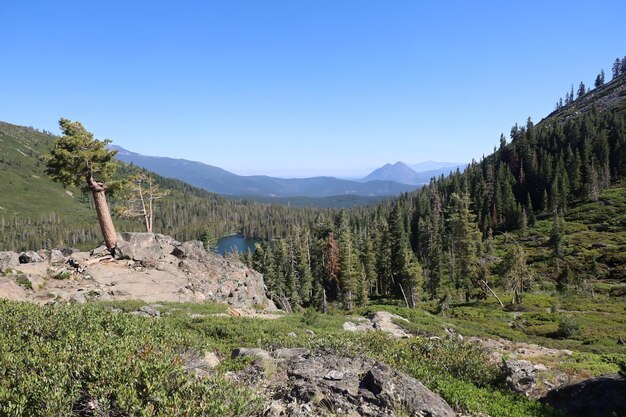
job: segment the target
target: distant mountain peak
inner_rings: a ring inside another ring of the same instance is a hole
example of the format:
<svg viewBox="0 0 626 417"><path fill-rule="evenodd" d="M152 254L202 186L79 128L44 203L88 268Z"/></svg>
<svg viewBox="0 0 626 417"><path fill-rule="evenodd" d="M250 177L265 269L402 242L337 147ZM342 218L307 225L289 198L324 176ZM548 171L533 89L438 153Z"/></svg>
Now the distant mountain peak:
<svg viewBox="0 0 626 417"><path fill-rule="evenodd" d="M400 161L399 161L394 164L388 163L382 167L375 170L361 180L365 182L374 181L394 181L403 184L409 184L414 185L419 184L419 175L407 165Z"/></svg>
<svg viewBox="0 0 626 417"><path fill-rule="evenodd" d="M393 163L387 163L381 167L373 171L368 175L360 180L366 182L377 180L390 181L412 185L421 185L429 183L431 178L449 174L459 168L463 170L465 164L462 163L427 161L412 165L400 161Z"/></svg>

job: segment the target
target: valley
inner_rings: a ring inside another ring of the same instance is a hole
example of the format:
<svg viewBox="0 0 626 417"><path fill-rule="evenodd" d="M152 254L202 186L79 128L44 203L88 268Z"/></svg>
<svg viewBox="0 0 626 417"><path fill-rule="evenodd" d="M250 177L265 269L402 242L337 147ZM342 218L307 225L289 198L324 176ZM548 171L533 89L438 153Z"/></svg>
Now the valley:
<svg viewBox="0 0 626 417"><path fill-rule="evenodd" d="M141 42L126 56L104 50L98 59L116 58L125 63L113 81L96 75L95 67L110 69L95 59L88 67L95 73L81 83L69 82L57 108L66 111L74 101L90 112L78 113L102 131L116 131L115 112L136 95L137 121L123 123L120 135L164 156L176 146L192 146L196 160L144 155L123 148L124 143L99 139L79 121L59 118L60 134L0 121L0 417L106 417L231 416L295 417L318 416L417 417L626 416L626 57L614 60L608 77L602 68L591 87L573 85L536 124L530 117L493 140L493 151L467 162L411 162L429 154L441 161L470 160L466 152L484 147L473 118L486 105L482 123L488 125L527 96L515 90L510 97L489 88L508 73L502 69L488 78L487 65L458 57L441 63L464 67L442 80L427 79L415 97L401 95L415 84L415 74L388 72L408 62L381 59L373 73L360 80L379 42L391 54L397 43L379 41L387 10L370 15L367 42L332 53L330 46L353 37L342 30L363 18L364 4L349 12L319 50L287 42L305 32L309 43L324 39L332 13L309 22L313 9L299 10L287 32L249 50L244 28L261 24L259 36L277 30L276 17L239 9L209 50L197 51L174 37L162 38L149 65L135 66ZM201 161L222 154L224 165L259 169L258 161L274 161L264 169L290 170L300 161L312 161L306 172L325 172L334 163L345 173L363 166L381 166L364 177L348 179L325 176L290 178L237 174ZM201 24L185 26L188 41L205 35L220 24L220 13L204 13ZM179 22L152 4L148 14L162 17L144 30L146 39ZM271 48L305 54L268 68ZM301 63L328 54L300 80L290 71ZM143 94L122 93L124 100L106 101L120 83L130 90L144 86ZM116 33L127 25L125 11L102 23ZM88 101L71 95L103 85L111 89ZM58 72L85 65L79 47ZM151 105L166 107L175 102L177 123ZM214 84L184 83L200 73ZM438 37L420 37L419 53ZM133 83L119 81L134 70L140 75ZM320 81L326 77L342 79L332 86ZM177 82L165 89L158 87L169 77ZM417 20L398 30L413 33ZM184 50L198 61L178 60ZM466 92L474 83L482 86L471 95ZM42 96L52 84L37 86ZM205 74L224 65L224 73ZM475 35L469 26L461 37Z"/></svg>

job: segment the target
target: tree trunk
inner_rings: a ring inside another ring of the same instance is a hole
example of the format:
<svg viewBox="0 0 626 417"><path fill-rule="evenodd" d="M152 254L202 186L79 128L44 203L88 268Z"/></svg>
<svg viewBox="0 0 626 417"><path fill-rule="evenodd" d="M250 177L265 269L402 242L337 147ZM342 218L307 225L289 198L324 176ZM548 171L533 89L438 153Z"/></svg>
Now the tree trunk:
<svg viewBox="0 0 626 417"><path fill-rule="evenodd" d="M418 298L417 290L413 287L415 286L410 286L410 292L411 308L417 308L417 305L419 301L419 296Z"/></svg>
<svg viewBox="0 0 626 417"><path fill-rule="evenodd" d="M102 183L95 180L90 172L86 177L87 184L92 192L96 211L106 246L111 251L112 255L117 244L117 236L110 213L105 194L106 186Z"/></svg>
<svg viewBox="0 0 626 417"><path fill-rule="evenodd" d="M398 284L401 291L401 293L404 299L406 307L409 308L410 306L407 297L401 284L399 282Z"/></svg>
<svg viewBox="0 0 626 417"><path fill-rule="evenodd" d="M105 243L108 249L112 249L116 247L117 241L117 237L106 199L105 192L104 190L92 190L92 193L99 222Z"/></svg>
<svg viewBox="0 0 626 417"><path fill-rule="evenodd" d="M486 288L487 289L489 290L499 303L502 308L504 308L504 304L503 303L497 295L489 286L485 280L481 280L481 281Z"/></svg>

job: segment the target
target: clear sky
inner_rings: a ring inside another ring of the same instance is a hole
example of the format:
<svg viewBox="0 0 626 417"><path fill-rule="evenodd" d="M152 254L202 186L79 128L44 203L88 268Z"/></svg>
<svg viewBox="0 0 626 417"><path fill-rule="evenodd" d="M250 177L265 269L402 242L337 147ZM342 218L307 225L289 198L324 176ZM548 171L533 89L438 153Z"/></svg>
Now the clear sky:
<svg viewBox="0 0 626 417"><path fill-rule="evenodd" d="M356 175L389 162L468 161L491 152L501 132L508 134L512 125L530 117L536 122L553 110L555 102L580 81L591 87L601 68L610 80L610 66L616 57L626 55L626 3L622 1L390 1L346 0L98 1L0 0L0 120L58 132L59 117L80 121L99 138L109 138L121 146L139 153L197 160L242 174L263 173L287 176L304 176L317 174Z"/></svg>

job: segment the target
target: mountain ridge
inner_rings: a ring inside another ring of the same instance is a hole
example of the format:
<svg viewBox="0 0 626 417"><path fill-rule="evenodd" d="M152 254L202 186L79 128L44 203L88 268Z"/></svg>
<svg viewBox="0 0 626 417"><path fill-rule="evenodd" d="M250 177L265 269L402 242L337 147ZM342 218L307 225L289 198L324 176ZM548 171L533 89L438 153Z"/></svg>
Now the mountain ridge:
<svg viewBox="0 0 626 417"><path fill-rule="evenodd" d="M414 190L416 186L412 184L404 184L393 181L377 180L362 182L340 179L333 177L323 176L307 178L279 178L262 175L243 176L235 174L221 168L195 161L165 157L143 155L115 145L110 147L118 151L117 156L118 160L144 168L166 177L176 178L195 186L202 188L208 191L230 196L236 195L270 197L325 197L345 195L355 195L369 197L391 196Z"/></svg>

